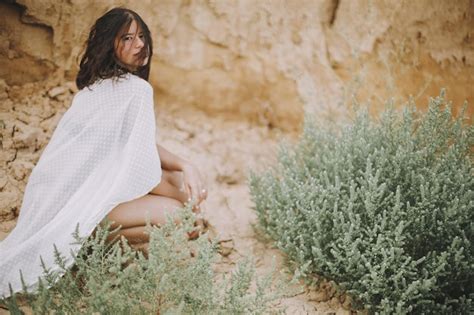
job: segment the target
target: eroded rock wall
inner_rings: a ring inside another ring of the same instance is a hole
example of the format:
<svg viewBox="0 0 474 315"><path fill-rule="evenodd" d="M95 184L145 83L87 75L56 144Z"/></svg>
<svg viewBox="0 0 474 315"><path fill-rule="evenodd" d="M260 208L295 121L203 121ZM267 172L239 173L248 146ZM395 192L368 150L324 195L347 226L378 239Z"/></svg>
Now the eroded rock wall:
<svg viewBox="0 0 474 315"><path fill-rule="evenodd" d="M334 70L345 84L346 92L353 93L361 100L370 99L374 105L381 104L389 97L394 97L399 103L412 95L420 107L425 107L429 96L438 96L441 88L446 88L448 98L452 100L456 110L460 108L465 100L471 104L468 109L470 116L474 111L474 1L446 1L419 0L415 1L340 1L335 20L329 31L328 39L340 38L340 45L329 45L329 58ZM351 53L357 57L349 57Z"/></svg>
<svg viewBox="0 0 474 315"><path fill-rule="evenodd" d="M435 0L404 1L394 0L344 0L200 1L181 0L132 2L107 0L97 1L71 1L67 2L20 0L12 4L0 3L0 10L5 19L1 21L0 75L10 84L43 80L52 75L73 79L77 71L77 63L88 31L95 19L111 7L122 4L133 9L143 16L152 31L155 47L151 79L156 89L157 102L161 104L198 107L210 113L224 113L287 129L296 128L301 121L304 108L319 114L337 115L346 111L348 101L355 95L360 101L371 100L375 107L391 96L404 100L411 94L422 104L426 104L427 96L437 95L441 87L447 87L448 97L458 105L465 100L474 101L473 83L474 63L474 0L443 1Z"/></svg>
<svg viewBox="0 0 474 315"><path fill-rule="evenodd" d="M24 8L13 4L0 3L0 78L6 79L9 84L21 85L22 83L44 80L59 67L54 62L53 28L39 23L25 23L22 15Z"/></svg>
<svg viewBox="0 0 474 315"><path fill-rule="evenodd" d="M50 138L60 119L69 106L73 94L76 90L73 82L60 82L53 80L47 82L27 83L21 86L9 86L0 78L0 147L0 221L13 219L18 216L25 187L29 176Z"/></svg>

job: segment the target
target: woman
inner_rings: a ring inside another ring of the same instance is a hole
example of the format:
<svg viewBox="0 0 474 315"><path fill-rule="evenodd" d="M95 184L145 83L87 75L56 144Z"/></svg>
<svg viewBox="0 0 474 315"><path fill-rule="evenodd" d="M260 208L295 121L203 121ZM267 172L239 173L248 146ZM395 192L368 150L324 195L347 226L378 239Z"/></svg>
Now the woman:
<svg viewBox="0 0 474 315"><path fill-rule="evenodd" d="M153 101L153 91L148 79L152 54L152 42L149 30L139 15L129 9L115 8L99 18L91 29L76 81L79 91L74 97L72 104L60 120L49 142L28 179L16 227L0 244L0 296L10 296L9 283L14 292L21 291L20 273L30 290L36 289L43 270L41 263L52 270L59 270L54 263L54 249L68 259L67 267L74 263L70 252L77 253L80 245L74 243L73 232L77 231L81 237L89 236L98 225L107 220L112 221L112 228L121 226L119 233L132 241L148 239L145 230L146 222L156 225L164 224L167 215L190 201L194 212L200 212L200 205L207 197L206 189L197 167L191 163L171 153L156 143L155 134L156 130ZM196 237L196 233L189 233L190 238Z"/></svg>
<svg viewBox="0 0 474 315"><path fill-rule="evenodd" d="M139 15L130 10L118 8L110 11L97 21L90 33L86 51L81 61L81 67L76 81L79 89L89 86L96 81L105 77L115 77L125 72L134 73L147 81L149 75L152 50L152 41L148 28ZM146 239L146 234L144 233L146 213L150 208L156 211L150 211L150 223L157 225L164 224L166 217L166 212L181 207L192 197L198 202L194 209L199 213L199 204L207 197L207 193L197 169L194 165L174 155L161 146L157 145L163 171L163 180L146 195L134 200L119 205L108 214L108 219L112 221L112 227L121 226L120 233L132 241ZM111 44L110 38L114 38L113 45L113 55L108 45L103 45L107 40ZM184 176L182 184L180 175L172 171L181 171ZM97 55L97 48L103 50ZM178 190L184 185L185 191ZM119 30L111 34L110 30ZM190 237L196 237L194 232ZM99 30L104 30L102 35ZM112 25L112 28L106 26Z"/></svg>

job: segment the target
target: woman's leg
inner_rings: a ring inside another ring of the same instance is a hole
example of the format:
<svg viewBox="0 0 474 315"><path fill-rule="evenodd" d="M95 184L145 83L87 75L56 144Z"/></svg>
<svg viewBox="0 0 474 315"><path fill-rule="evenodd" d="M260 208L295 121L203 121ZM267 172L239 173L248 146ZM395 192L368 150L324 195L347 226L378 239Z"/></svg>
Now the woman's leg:
<svg viewBox="0 0 474 315"><path fill-rule="evenodd" d="M185 192L181 191L182 183L182 179L181 172L176 172L172 171L162 170L162 178L159 184L152 189L149 193L151 194L169 197L178 200L183 204L187 202L187 196Z"/></svg>
<svg viewBox="0 0 474 315"><path fill-rule="evenodd" d="M152 225L161 225L165 223L166 219L166 214L173 214L176 209L183 207L184 203L187 199L187 195L179 190L181 175L177 172L172 172L164 170L161 182L146 195L136 199L118 205L109 213L107 217L112 223L111 228L115 228L121 226L120 230L110 235L109 241L119 235L123 235L131 242L143 242L148 240L148 236L145 232L146 223L148 219ZM193 239L199 236L199 231L194 231L188 234L189 239ZM199 225L202 229L205 225L201 220L197 220L195 225ZM199 206L197 209L193 208L193 212L199 212ZM179 219L176 218L174 222L179 223Z"/></svg>
<svg viewBox="0 0 474 315"><path fill-rule="evenodd" d="M111 230L121 225L121 229L115 233L113 233L108 237L111 239L118 235L123 235L131 242L147 241L148 235L144 232L148 220L150 224L160 226L166 222L166 214L173 215L176 209L180 208L184 205L177 200L167 197L148 194L141 197L118 205L107 215L107 219L111 222ZM179 223L179 219L175 219L175 223Z"/></svg>
<svg viewBox="0 0 474 315"><path fill-rule="evenodd" d="M154 225L161 225L165 223L166 219L166 214L173 214L176 209L180 208L184 205L177 200L167 197L148 194L139 198L119 204L106 216L111 222L111 229L115 228L120 225L123 229L146 225L147 219ZM176 219L175 223L180 223Z"/></svg>
<svg viewBox="0 0 474 315"><path fill-rule="evenodd" d="M183 187L183 183L182 172L174 171L162 170L162 179L160 183L150 191L150 194L165 196L181 201L184 205L188 201L188 195L180 189ZM202 202L199 202L199 204L195 204L191 210L196 213L200 213L204 208Z"/></svg>
<svg viewBox="0 0 474 315"><path fill-rule="evenodd" d="M162 178L163 186L158 185L149 192L152 194L163 195L171 197L180 200L184 204L188 201L187 198L188 198L187 194L180 189L183 187L183 181L182 172L177 171L173 171L163 170L162 174ZM204 202L200 201L199 203L194 205L192 209L193 212L198 213L204 212L206 210ZM204 219L200 218L201 219L196 220L197 225L204 229L208 226L208 222Z"/></svg>

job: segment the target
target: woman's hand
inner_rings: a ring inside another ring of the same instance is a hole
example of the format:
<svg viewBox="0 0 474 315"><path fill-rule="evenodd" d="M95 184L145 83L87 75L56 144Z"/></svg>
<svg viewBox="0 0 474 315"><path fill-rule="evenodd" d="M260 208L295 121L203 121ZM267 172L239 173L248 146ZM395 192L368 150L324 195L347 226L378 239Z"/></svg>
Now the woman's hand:
<svg viewBox="0 0 474 315"><path fill-rule="evenodd" d="M195 205L199 205L201 202L207 198L207 189L205 185L201 174L196 166L192 164L188 163L183 168L183 181L184 189L188 197L188 202L194 201Z"/></svg>
<svg viewBox="0 0 474 315"><path fill-rule="evenodd" d="M193 209L199 209L199 204L207 198L207 189L204 184L203 179L197 167L193 164L181 158L165 149L162 145L157 144L157 148L161 163L162 168L166 170L183 172L183 189L189 202L193 201Z"/></svg>

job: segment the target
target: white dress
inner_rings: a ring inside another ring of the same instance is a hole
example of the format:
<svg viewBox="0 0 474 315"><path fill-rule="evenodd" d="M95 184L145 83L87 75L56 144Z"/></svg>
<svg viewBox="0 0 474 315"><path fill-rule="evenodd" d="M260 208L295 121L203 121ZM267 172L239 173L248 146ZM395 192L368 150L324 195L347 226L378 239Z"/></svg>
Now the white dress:
<svg viewBox="0 0 474 315"><path fill-rule="evenodd" d="M21 291L20 270L29 289L36 290L39 277L44 273L40 263L40 255L47 267L58 270L54 263L54 244L62 255L68 257L67 266L72 266L74 259L70 252L77 253L79 245L73 245L74 239L72 235L78 225L80 236L89 236L94 229L117 204L132 200L145 195L160 182L162 173L160 160L156 145L156 129L153 100L153 90L148 82L132 74L127 74L124 79L105 79L79 91L75 96L71 106L64 114L28 179L16 227L0 244L0 297L10 295L9 282L14 292Z"/></svg>

